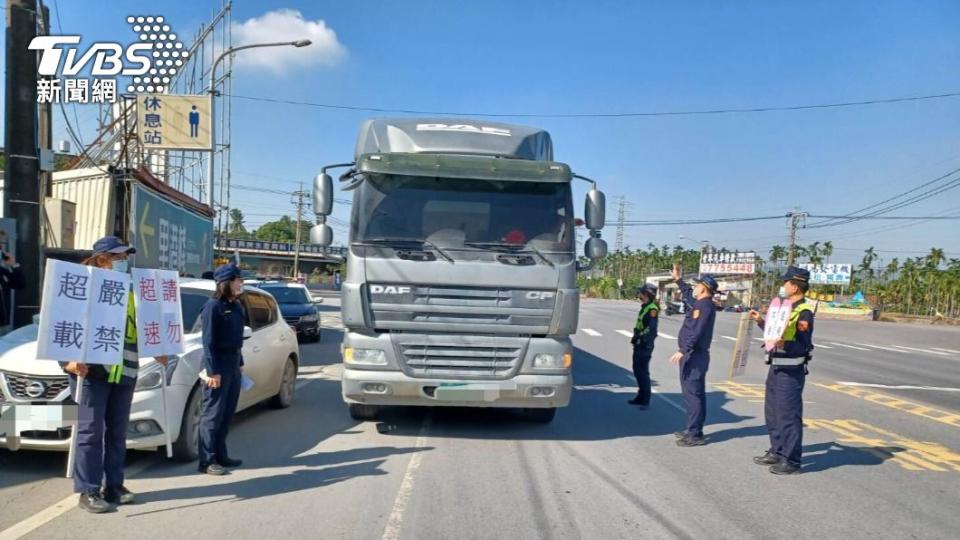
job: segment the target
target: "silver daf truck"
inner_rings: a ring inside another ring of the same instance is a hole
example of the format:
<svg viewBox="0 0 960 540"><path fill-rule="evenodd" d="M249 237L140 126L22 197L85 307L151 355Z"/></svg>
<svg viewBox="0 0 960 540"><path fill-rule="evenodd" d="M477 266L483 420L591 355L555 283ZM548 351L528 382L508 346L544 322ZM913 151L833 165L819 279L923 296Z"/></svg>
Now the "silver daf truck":
<svg viewBox="0 0 960 540"><path fill-rule="evenodd" d="M455 406L520 408L533 420L550 422L558 407L566 406L571 396L573 351L569 336L577 330L579 301L576 279L578 268L575 225L585 223L589 233L584 249L588 261L606 255L606 242L599 237L604 224L605 198L592 180L572 173L568 165L554 161L551 135L540 129L473 120L429 119L372 119L362 123L353 162L325 166L314 182L314 207L318 223L311 231L311 243L330 246L333 232L325 222L332 209L334 193L330 168L348 169L339 178L340 190L353 192L345 279L342 284L342 318L344 326L342 394L354 419L373 420L383 406ZM571 184L575 178L589 182L583 221L575 220Z"/></svg>

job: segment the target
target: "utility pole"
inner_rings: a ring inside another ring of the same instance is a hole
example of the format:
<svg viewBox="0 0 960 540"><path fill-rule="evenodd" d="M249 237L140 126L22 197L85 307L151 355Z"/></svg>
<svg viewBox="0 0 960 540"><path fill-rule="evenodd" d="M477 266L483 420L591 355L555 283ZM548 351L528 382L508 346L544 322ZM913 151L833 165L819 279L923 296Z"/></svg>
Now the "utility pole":
<svg viewBox="0 0 960 540"><path fill-rule="evenodd" d="M788 266L793 265L795 261L796 249L796 234L799 224L805 219L808 214L805 212L798 212L792 211L788 216L790 219L790 242L787 262Z"/></svg>
<svg viewBox="0 0 960 540"><path fill-rule="evenodd" d="M32 323L32 318L39 310L42 279L36 278L42 274L40 241L41 237L39 162L37 111L37 54L27 48L37 32L36 0L6 0L6 28L5 135L6 153L4 201L4 216L16 220L16 256L24 276L34 276L26 281L26 286L15 294L13 327L18 328Z"/></svg>
<svg viewBox="0 0 960 540"><path fill-rule="evenodd" d="M300 189L292 194L294 199L293 204L295 204L297 212L295 236L296 240L293 270L293 278L299 279L299 259L301 247L302 224L303 210L306 204L305 200L312 194L303 190L303 183L301 180L300 185Z"/></svg>

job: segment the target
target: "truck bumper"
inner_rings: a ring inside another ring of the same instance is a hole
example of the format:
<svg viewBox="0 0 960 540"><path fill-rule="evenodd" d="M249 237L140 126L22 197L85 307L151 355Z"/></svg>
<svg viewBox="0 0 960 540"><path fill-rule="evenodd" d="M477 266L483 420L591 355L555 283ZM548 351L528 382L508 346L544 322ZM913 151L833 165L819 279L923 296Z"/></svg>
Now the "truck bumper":
<svg viewBox="0 0 960 540"><path fill-rule="evenodd" d="M453 380L412 378L399 371L354 370L344 367L342 378L342 391L344 400L348 403L358 403L374 405L533 408L556 408L568 405L571 393L572 379L571 374L555 375L521 374L506 380Z"/></svg>

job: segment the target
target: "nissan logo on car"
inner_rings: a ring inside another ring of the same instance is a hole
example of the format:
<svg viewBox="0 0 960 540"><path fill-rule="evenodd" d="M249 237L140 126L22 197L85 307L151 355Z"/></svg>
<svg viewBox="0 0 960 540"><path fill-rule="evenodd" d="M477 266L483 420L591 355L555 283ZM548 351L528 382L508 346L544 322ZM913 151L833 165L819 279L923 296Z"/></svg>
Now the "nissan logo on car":
<svg viewBox="0 0 960 540"><path fill-rule="evenodd" d="M33 398L38 398L44 395L47 387L46 384L40 381L32 381L25 387L25 393L28 397Z"/></svg>

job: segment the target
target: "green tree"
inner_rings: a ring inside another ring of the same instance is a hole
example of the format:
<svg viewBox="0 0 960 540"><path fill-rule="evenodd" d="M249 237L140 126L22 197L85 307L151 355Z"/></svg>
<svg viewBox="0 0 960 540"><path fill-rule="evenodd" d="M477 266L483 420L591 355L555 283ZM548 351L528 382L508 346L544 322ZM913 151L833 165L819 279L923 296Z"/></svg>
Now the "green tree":
<svg viewBox="0 0 960 540"><path fill-rule="evenodd" d="M276 242L286 242L291 243L296 241L296 222L286 215L283 215L279 220L262 224L254 233L254 236L260 240ZM305 221L301 221L301 241L306 241L309 237L310 222Z"/></svg>
<svg viewBox="0 0 960 540"><path fill-rule="evenodd" d="M245 226L245 219L243 213L240 209L232 208L229 213L228 235L235 238L246 238L249 234Z"/></svg>

